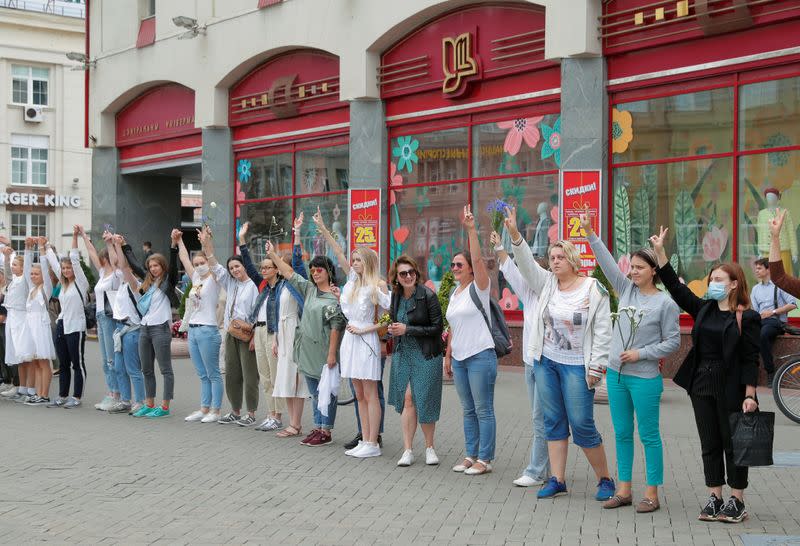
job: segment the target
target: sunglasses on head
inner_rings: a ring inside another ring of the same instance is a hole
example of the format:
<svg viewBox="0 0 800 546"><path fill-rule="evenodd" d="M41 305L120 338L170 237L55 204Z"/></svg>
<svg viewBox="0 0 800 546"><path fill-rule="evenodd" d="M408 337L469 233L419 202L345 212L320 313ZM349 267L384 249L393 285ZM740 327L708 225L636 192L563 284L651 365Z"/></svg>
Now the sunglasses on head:
<svg viewBox="0 0 800 546"><path fill-rule="evenodd" d="M416 277L416 272L413 270L406 270L404 271L398 271L398 276L402 278Z"/></svg>
<svg viewBox="0 0 800 546"><path fill-rule="evenodd" d="M463 268L465 264L463 263L455 262L451 262L450 267L451 265L451 269L461 269Z"/></svg>

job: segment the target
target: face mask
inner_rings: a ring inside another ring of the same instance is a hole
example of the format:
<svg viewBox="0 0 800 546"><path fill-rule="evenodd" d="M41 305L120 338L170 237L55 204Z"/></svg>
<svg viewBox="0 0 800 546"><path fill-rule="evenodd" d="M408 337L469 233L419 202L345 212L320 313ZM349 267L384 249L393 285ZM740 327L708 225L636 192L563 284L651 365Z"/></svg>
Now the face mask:
<svg viewBox="0 0 800 546"><path fill-rule="evenodd" d="M204 265L197 266L194 268L196 273L198 273L199 276L203 277L209 273L210 269L208 265L204 263Z"/></svg>
<svg viewBox="0 0 800 546"><path fill-rule="evenodd" d="M727 297L728 291L725 284L720 282L710 282L706 295L706 299L712 299L717 301L721 301Z"/></svg>

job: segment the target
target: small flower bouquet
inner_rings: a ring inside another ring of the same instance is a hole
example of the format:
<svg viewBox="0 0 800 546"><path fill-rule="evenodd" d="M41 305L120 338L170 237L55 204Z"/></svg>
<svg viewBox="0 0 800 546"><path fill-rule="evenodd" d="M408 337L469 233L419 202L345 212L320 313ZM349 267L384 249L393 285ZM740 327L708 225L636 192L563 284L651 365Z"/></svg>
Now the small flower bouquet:
<svg viewBox="0 0 800 546"><path fill-rule="evenodd" d="M388 312L382 314L378 320L380 327L377 331L379 338L384 338L388 333L388 326L392 323L391 318Z"/></svg>
<svg viewBox="0 0 800 546"><path fill-rule="evenodd" d="M499 199L494 199L487 207L487 212L491 214L492 229L499 234L501 234L505 218L505 210L510 207L509 204L504 201Z"/></svg>
<svg viewBox="0 0 800 546"><path fill-rule="evenodd" d="M619 333L623 348L623 352L630 350L634 343L635 337L645 313L644 311L632 306L621 307L615 312L611 313L612 328L615 329L618 322L627 320L630 327L629 333L627 337L623 334L622 328L619 328ZM621 363L621 366L625 364Z"/></svg>

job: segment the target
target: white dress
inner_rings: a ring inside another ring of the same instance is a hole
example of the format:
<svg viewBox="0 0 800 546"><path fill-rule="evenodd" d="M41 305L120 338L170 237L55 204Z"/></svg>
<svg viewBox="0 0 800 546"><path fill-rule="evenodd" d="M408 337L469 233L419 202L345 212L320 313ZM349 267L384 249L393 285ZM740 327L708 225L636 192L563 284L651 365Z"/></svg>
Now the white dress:
<svg viewBox="0 0 800 546"><path fill-rule="evenodd" d="M43 285L42 287L32 289L26 305L27 317L26 316L27 332L27 336L30 341L31 356L26 361L35 360L52 360L56 357L52 334L50 318L47 307L46 294L47 287Z"/></svg>
<svg viewBox="0 0 800 546"><path fill-rule="evenodd" d="M382 378L380 362L381 358L381 349L377 331L362 335L355 335L345 331L340 348L341 374L342 378L373 380L377 381ZM357 279L357 274L351 269L347 283L342 291L340 302L341 309L348 321L348 325L357 328L365 328L376 324L376 306L372 301L373 290L377 292L379 308L388 309L391 303L391 296L379 290L369 289L363 289L359 291L357 299L351 303L350 298Z"/></svg>
<svg viewBox="0 0 800 546"><path fill-rule="evenodd" d="M29 292L28 283L26 279L27 275L15 276L11 273L10 258L5 258L6 279L12 279L6 289L6 296L3 304L7 307L5 364L10 365L17 365L26 362L25 358L33 352L31 337L26 334L26 302ZM30 263L26 261L25 269L29 269Z"/></svg>
<svg viewBox="0 0 800 546"><path fill-rule="evenodd" d="M273 396L279 398L306 398L310 396L305 379L299 374L297 365L294 360L293 353L295 334L297 326L299 322L298 305L288 288L284 287L281 292L279 315L279 322L276 337L278 348L277 366Z"/></svg>

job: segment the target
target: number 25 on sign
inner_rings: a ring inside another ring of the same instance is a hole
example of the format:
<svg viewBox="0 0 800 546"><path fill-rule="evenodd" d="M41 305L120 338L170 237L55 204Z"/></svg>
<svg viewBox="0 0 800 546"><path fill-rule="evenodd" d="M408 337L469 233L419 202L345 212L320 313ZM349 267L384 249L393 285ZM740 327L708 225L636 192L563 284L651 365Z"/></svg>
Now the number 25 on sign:
<svg viewBox="0 0 800 546"><path fill-rule="evenodd" d="M375 244L377 241L373 226L355 226L355 243L359 245L368 245Z"/></svg>

